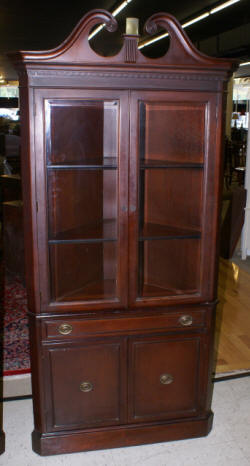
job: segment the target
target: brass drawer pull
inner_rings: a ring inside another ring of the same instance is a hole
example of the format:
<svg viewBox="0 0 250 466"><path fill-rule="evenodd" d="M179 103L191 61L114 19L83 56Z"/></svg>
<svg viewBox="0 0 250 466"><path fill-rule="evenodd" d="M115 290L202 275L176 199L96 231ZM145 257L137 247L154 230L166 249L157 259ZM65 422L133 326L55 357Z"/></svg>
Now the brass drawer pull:
<svg viewBox="0 0 250 466"><path fill-rule="evenodd" d="M179 318L179 323L183 326L188 326L192 325L193 321L193 320L192 316L188 315L184 315Z"/></svg>
<svg viewBox="0 0 250 466"><path fill-rule="evenodd" d="M80 390L83 392L89 392L93 390L93 384L91 382L87 381L83 382L80 385Z"/></svg>
<svg viewBox="0 0 250 466"><path fill-rule="evenodd" d="M170 374L162 374L160 377L160 383L165 385L170 384L172 383L174 379L172 375Z"/></svg>
<svg viewBox="0 0 250 466"><path fill-rule="evenodd" d="M61 324L58 328L59 333L63 335L67 335L71 333L73 329L72 325L65 323L63 324Z"/></svg>

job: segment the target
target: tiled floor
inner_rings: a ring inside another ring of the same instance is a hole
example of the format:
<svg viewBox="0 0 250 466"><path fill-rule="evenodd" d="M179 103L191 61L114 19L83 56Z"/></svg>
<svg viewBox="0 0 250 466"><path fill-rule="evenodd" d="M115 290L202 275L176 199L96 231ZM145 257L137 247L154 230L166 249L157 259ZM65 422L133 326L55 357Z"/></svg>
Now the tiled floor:
<svg viewBox="0 0 250 466"><path fill-rule="evenodd" d="M250 377L215 383L213 402L213 408L215 415L213 431L205 438L133 447L48 457L40 457L31 451L30 434L32 430L32 400L8 402L4 404L4 428L6 435L6 452L0 458L0 466L35 466L39 465L54 466L60 465L69 466L162 466L250 466Z"/></svg>

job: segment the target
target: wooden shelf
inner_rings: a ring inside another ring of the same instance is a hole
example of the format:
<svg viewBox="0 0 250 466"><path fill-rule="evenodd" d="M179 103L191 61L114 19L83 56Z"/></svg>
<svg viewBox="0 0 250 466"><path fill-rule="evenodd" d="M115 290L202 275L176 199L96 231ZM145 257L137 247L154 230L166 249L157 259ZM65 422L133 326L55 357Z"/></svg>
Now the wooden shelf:
<svg viewBox="0 0 250 466"><path fill-rule="evenodd" d="M53 236L53 234L49 240L49 244L70 243L75 243L108 241L117 241L117 223L115 219L109 219L102 222L102 223L86 226L86 225L73 229L60 232Z"/></svg>
<svg viewBox="0 0 250 466"><path fill-rule="evenodd" d="M192 295L196 293L197 291L198 290L183 289L185 290L180 289L170 288L163 288L156 285L148 284L144 284L140 293L140 296L145 297L153 297L170 296L174 296L192 294Z"/></svg>
<svg viewBox="0 0 250 466"><path fill-rule="evenodd" d="M194 169L201 169L205 166L204 165L203 163L184 162L171 161L148 159L141 159L140 162L140 168L143 169L157 169L162 168L166 169L170 168L177 169L183 168Z"/></svg>
<svg viewBox="0 0 250 466"><path fill-rule="evenodd" d="M118 166L118 159L119 158L115 157L93 158L90 157L89 160L83 160L82 163L69 163L71 162L65 163L58 163L48 164L47 167L49 169L105 169L109 168L112 169L116 169Z"/></svg>
<svg viewBox="0 0 250 466"><path fill-rule="evenodd" d="M108 279L104 280L100 280L91 282L80 288L71 292L66 295L57 298L57 302L64 301L84 301L93 300L114 298L116 294L116 280Z"/></svg>
<svg viewBox="0 0 250 466"><path fill-rule="evenodd" d="M187 228L183 228L172 226L158 224L150 223L145 223L140 233L139 237L139 241L151 240L172 239L196 239L201 237L201 231L194 229Z"/></svg>

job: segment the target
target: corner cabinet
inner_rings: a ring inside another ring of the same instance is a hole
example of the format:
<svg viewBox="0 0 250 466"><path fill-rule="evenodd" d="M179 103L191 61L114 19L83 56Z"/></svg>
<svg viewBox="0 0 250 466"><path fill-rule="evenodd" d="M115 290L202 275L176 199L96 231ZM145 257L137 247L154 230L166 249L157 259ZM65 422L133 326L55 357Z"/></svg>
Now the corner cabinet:
<svg viewBox="0 0 250 466"><path fill-rule="evenodd" d="M208 57L197 52L173 16L164 13L153 15L145 25L150 34L159 26L166 28L170 35L170 47L165 56L154 60L145 57L138 49L138 35L124 35L123 47L117 55L107 58L97 55L88 44L88 33L95 24L102 23L112 32L117 22L107 11L95 10L86 15L62 45L47 52L20 52L12 56L19 72L22 124L22 168L25 211L26 263L29 306L34 416L33 449L43 455L165 441L207 435L212 425L211 403L214 323L216 302L217 254L223 118L227 81L235 66L230 61Z"/></svg>

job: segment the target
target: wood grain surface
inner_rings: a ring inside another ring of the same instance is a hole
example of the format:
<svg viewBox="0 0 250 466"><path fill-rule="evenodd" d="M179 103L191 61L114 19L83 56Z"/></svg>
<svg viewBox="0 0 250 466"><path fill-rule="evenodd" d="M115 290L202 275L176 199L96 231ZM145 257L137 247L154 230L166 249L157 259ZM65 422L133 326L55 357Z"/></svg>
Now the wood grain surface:
<svg viewBox="0 0 250 466"><path fill-rule="evenodd" d="M216 333L216 373L226 372L244 369L250 369L250 274L231 261L230 260L220 259L219 283L218 292L220 302L217 308Z"/></svg>

